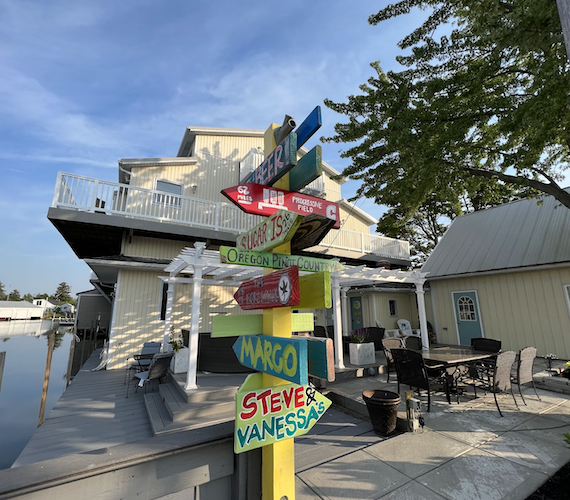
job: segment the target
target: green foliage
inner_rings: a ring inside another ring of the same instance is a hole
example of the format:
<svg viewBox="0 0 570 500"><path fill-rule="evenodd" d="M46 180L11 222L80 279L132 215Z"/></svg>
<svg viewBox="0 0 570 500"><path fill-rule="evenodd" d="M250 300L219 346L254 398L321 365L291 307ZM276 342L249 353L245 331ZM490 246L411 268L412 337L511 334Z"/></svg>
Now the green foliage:
<svg viewBox="0 0 570 500"><path fill-rule="evenodd" d="M0 282L0 300L3 301L8 300L7 295L5 291L5 288L2 282Z"/></svg>
<svg viewBox="0 0 570 500"><path fill-rule="evenodd" d="M9 301L21 301L22 299L20 293L17 289L14 289L13 291L9 293L8 298Z"/></svg>
<svg viewBox="0 0 570 500"><path fill-rule="evenodd" d="M566 433L564 434L565 440L565 441L569 446L570 444L570 433Z"/></svg>
<svg viewBox="0 0 570 500"><path fill-rule="evenodd" d="M65 282L61 282L58 286L54 295L54 298L62 303L67 303L74 304L74 300L71 296L71 287Z"/></svg>
<svg viewBox="0 0 570 500"><path fill-rule="evenodd" d="M355 197L364 195L390 208L379 223L379 231L398 237L413 233L418 241L413 241L417 255L429 251L440 236L446 220L466 211L480 209L519 197L534 196L541 192L554 196L570 208L570 196L557 183L568 166L570 118L568 91L570 87L570 71L555 0L445 0L400 0L370 17L368 22L375 24L408 13L414 8L428 9L431 13L425 22L402 39L398 46L407 53L396 58L404 69L385 73L378 62L371 63L377 74L360 87L362 94L349 96L346 103L325 102L327 107L347 117L347 122L335 125L335 135L321 140L351 145L341 154L352 161L342 174L362 183Z"/></svg>
<svg viewBox="0 0 570 500"><path fill-rule="evenodd" d="M369 333L365 330L364 329L360 329L351 333L349 337L349 342L352 343L356 343L360 344L363 343L371 342Z"/></svg>

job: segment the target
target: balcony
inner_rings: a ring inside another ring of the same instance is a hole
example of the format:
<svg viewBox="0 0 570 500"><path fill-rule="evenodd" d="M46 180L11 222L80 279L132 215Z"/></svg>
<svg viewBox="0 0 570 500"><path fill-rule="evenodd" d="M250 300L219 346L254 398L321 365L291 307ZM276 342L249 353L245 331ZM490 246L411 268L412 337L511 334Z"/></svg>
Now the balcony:
<svg viewBox="0 0 570 500"><path fill-rule="evenodd" d="M52 208L99 214L113 215L137 220L207 229L222 232L239 234L249 229L261 221L261 217L247 214L233 205L136 187L127 184L115 183L59 172L56 183ZM332 249L398 259L409 260L409 249L408 242L376 235L340 229L331 231L318 246L319 248Z"/></svg>

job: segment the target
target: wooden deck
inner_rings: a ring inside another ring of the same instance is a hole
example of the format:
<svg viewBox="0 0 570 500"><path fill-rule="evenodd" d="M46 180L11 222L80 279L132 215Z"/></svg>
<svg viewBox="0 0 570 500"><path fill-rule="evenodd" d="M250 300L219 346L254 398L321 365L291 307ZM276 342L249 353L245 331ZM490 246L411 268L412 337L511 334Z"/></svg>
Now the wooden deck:
<svg viewBox="0 0 570 500"><path fill-rule="evenodd" d="M14 463L13 467L68 455L86 452L153 437L147 413L144 404L144 392L130 390L128 400L126 396L125 374L123 370L91 371L99 362L99 351L95 351L87 361Z"/></svg>

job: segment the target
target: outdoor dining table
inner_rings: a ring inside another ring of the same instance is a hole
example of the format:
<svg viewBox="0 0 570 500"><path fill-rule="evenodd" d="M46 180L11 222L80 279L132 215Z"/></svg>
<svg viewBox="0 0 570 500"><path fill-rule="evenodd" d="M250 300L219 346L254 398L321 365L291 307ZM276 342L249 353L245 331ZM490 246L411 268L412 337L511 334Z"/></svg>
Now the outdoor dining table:
<svg viewBox="0 0 570 500"><path fill-rule="evenodd" d="M450 369L454 367L475 361L494 357L497 353L492 353L474 350L467 346L439 346L421 350L425 365L429 368L432 365L443 365L447 367L445 372L447 381L446 394L448 403L451 403L450 396L450 387L454 373Z"/></svg>

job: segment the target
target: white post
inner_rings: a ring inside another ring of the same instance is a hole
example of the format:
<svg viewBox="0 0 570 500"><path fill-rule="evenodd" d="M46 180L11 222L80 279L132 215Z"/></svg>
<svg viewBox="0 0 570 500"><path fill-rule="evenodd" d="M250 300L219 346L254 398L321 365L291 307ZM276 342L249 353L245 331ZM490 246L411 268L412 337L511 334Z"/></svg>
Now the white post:
<svg viewBox="0 0 570 500"><path fill-rule="evenodd" d="M348 334L349 336L348 317L348 308L347 293L346 289L342 289L341 291L342 297L342 323L343 335L347 336Z"/></svg>
<svg viewBox="0 0 570 500"><path fill-rule="evenodd" d="M333 318L334 336L335 358L335 368L340 369L345 369L343 350L343 337L341 329L343 318L342 319L340 294L341 290L339 277L335 275L337 273L331 273L331 282L333 305Z"/></svg>
<svg viewBox="0 0 570 500"><path fill-rule="evenodd" d="M60 201L62 197L61 194L63 190L63 175L61 171L58 171L57 175L55 188L54 193L54 195L51 206L55 208L56 207L58 206L58 202Z"/></svg>
<svg viewBox="0 0 570 500"><path fill-rule="evenodd" d="M187 373L187 378L185 388L186 391L197 389L196 379L197 369L198 346L199 336L199 327L202 279L203 264L201 262L201 255L207 243L202 242L194 242L195 252L195 257L193 279L193 285L191 311L191 317L189 339L189 363Z"/></svg>
<svg viewBox="0 0 570 500"><path fill-rule="evenodd" d="M170 330L172 319L172 313L174 297L174 277L172 272L167 282L168 283L167 292L167 299L165 315L165 319L163 341L163 352L170 352L170 347L169 343L170 337Z"/></svg>
<svg viewBox="0 0 570 500"><path fill-rule="evenodd" d="M425 283L425 279L419 279L416 283L416 291L418 306L418 311L420 324L420 328L422 344L422 349L429 349L429 338L427 328L427 322L425 306L425 299L424 297L425 293L423 289L423 284Z"/></svg>

